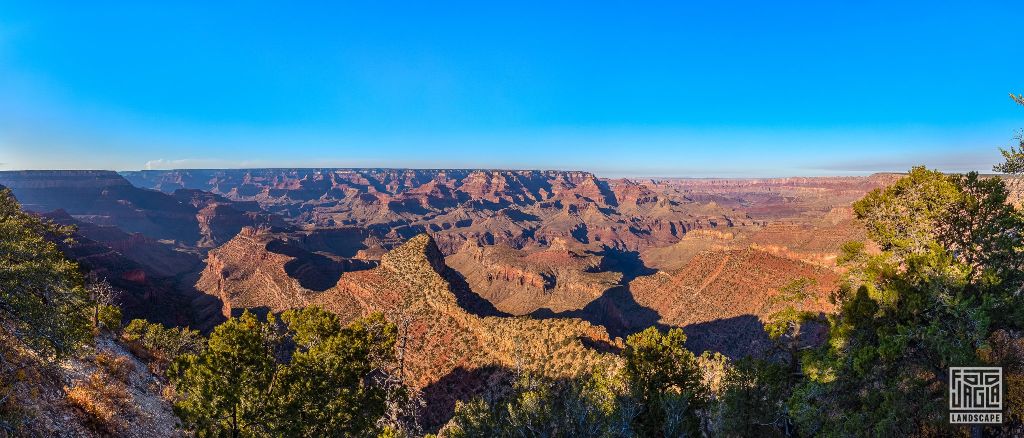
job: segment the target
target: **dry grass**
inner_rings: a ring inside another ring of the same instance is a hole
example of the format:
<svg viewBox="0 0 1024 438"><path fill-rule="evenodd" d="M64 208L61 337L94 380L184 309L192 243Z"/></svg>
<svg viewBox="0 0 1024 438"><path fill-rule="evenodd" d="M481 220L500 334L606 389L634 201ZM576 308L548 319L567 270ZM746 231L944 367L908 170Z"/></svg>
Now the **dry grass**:
<svg viewBox="0 0 1024 438"><path fill-rule="evenodd" d="M126 387L122 382L110 379L105 372L98 370L87 378L79 381L69 388L65 388L67 400L70 404L80 410L89 424L100 431L113 434L117 434L123 430L124 426L120 420L131 407L131 397Z"/></svg>
<svg viewBox="0 0 1024 438"><path fill-rule="evenodd" d="M30 408L35 404L44 402L42 389L46 384L59 378L55 372L55 368L42 361L20 344L6 331L0 330L0 352L2 352L0 363L0 423L12 429L7 432L0 428L0 437L30 435L33 431L25 427L25 419L38 414Z"/></svg>
<svg viewBox="0 0 1024 438"><path fill-rule="evenodd" d="M97 366L111 376L124 383L128 383L131 374L135 369L135 365L128 357L124 356L116 355L108 351L102 351L95 355L94 361Z"/></svg>

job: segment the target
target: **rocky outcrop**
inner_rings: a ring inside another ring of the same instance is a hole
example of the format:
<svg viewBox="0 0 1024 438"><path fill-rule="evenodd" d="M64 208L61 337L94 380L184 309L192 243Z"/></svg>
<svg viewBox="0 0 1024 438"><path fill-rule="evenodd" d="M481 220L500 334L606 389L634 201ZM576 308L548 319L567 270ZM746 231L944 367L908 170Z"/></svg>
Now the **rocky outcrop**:
<svg viewBox="0 0 1024 438"><path fill-rule="evenodd" d="M692 267L710 258L725 258L724 272L749 271L751 278L789 279L810 267L818 279L833 275L835 257L844 241L864 239L864 232L851 216L848 205L868 191L892 182L898 175L812 178L605 180L586 172L556 171L358 169L253 169L125 172L125 177L144 187L176 192L175 196L198 209L201 233L210 246L228 242L212 252L199 286L222 299L229 310L261 306L273 309L317 301L349 316L398 304L401 296L390 284L397 272L390 261L406 241L428 232L440 253L427 256L461 308L479 316L500 313L558 318L578 316L625 334L652 324L687 325L740 317L741 306L725 314L683 296L663 302L651 297L674 296L671 287L650 282L652 267L671 273L685 271L697 276L712 274ZM756 281L732 281L733 277L714 275L705 289L721 295L724 303L737 296L750 305L772 291ZM263 232L228 238L250 223L246 217L255 207L286 221L286 231L267 231L278 225L257 225ZM383 259L380 268L368 270L344 264ZM441 254L452 268L440 267ZM756 267L750 259L768 264ZM676 316L693 313L691 320Z"/></svg>
<svg viewBox="0 0 1024 438"><path fill-rule="evenodd" d="M282 218L263 211L258 203L251 201L234 201L216 194L195 190L179 190L170 195L156 191L137 188L117 173L108 171L19 171L15 172L0 172L0 182L9 186L26 210L44 213L59 209L80 223L89 223L104 226L113 226L129 232L142 234L149 238L168 241L184 246L206 248L214 247L229 240L244 226L275 227L287 226Z"/></svg>
<svg viewBox="0 0 1024 438"><path fill-rule="evenodd" d="M632 276L649 274L654 267L670 273L685 267L701 254L751 250L832 270L841 243L865 237L850 213L849 204L869 190L895 180L896 175L815 178L606 180L581 171L350 169L257 169L124 172L124 178L110 172L8 172L0 174L28 203L43 209L67 204L74 221L122 225L129 234L96 238L108 248L149 269L124 273L125 280L184 274L175 257L153 245L173 239L178 254L213 249L198 282L202 289L223 300L226 309L257 307L276 308L328 295L349 277L355 278L415 236L428 232L441 255L432 254L430 260L446 259L455 268L437 272L447 281L458 305L474 314L600 314L595 321L612 321L619 329L650 318L629 318L617 303ZM342 300L373 302L380 297L354 287ZM607 254L629 255L627 262L640 265L626 269L616 268ZM792 265L776 264L771 275L786 278ZM131 187L125 177L139 185L173 194ZM181 227L191 227L187 238L180 235ZM373 308L355 303L353 309Z"/></svg>
<svg viewBox="0 0 1024 438"><path fill-rule="evenodd" d="M113 297L122 310L125 321L140 318L169 325L187 326L206 331L223 321L220 301L209 295L200 293L194 287L198 272L203 266L201 253L154 240L139 233L127 233L113 226L105 226L76 220L61 209L41 216L57 223L74 227L71 241L56 241L68 258L76 262L83 271L98 280L106 280L119 292Z"/></svg>
<svg viewBox="0 0 1024 438"><path fill-rule="evenodd" d="M799 278L809 278L815 281L813 298L802 304L807 311L831 311L828 294L835 289L838 279L837 273L828 268L783 257L753 248L734 250L705 251L697 254L683 267L671 272L659 271L651 275L639 277L629 283L630 294L637 304L656 313L657 323L669 326L686 327L691 340L687 346L696 351L713 350L727 352L735 357L756 353L767 344L760 327L761 320L779 308L770 301L782 287Z"/></svg>
<svg viewBox="0 0 1024 438"><path fill-rule="evenodd" d="M684 203L663 199L636 183L610 183L587 172L558 171L349 169L261 169L255 170L163 171L125 172L125 176L141 186L166 190L182 187L201 190L237 202L258 202L263 209L289 218L293 224L316 227L356 226L370 230L376 238L397 243L425 231L433 234L444 254L452 254L468 241L483 245L504 244L520 249L532 246L544 246L555 238L573 239L582 243L636 249L673 243L689 230L728 224L731 218L719 212L695 215Z"/></svg>
<svg viewBox="0 0 1024 438"><path fill-rule="evenodd" d="M526 315L543 308L558 312L580 309L603 294L608 289L617 286L622 277L620 273L606 271L602 267L604 261L602 256L582 251L571 251L564 239L556 238L548 248L531 252L513 249L504 245L482 246L468 244L461 250L445 260L465 278L471 289L495 305L498 310L516 315Z"/></svg>
<svg viewBox="0 0 1024 438"><path fill-rule="evenodd" d="M190 205L197 210L195 216L199 227L200 239L195 244L200 247L207 248L215 247L228 241L232 238L244 227L256 227L265 228L278 227L283 228L288 226L280 216L263 212L258 203L251 201L232 201L219 195L197 190L179 189L174 192L173 197L184 204Z"/></svg>
<svg viewBox="0 0 1024 438"><path fill-rule="evenodd" d="M168 191L183 188L204 191L234 202L256 202L265 210L287 218L293 225L317 228L356 227L366 229L385 249L423 232L432 233L444 255L454 254L467 242L480 245L506 245L516 249L541 248L558 238L575 241L597 251L606 246L636 252L678 243L691 230L762 226L770 221L794 218L802 221L806 212L846 206L869 190L892 181L895 176L752 179L603 180L587 172L567 171L362 169L253 169L249 170L190 170L123 172L124 176L140 186ZM232 225L237 228L241 220L236 216Z"/></svg>
<svg viewBox="0 0 1024 438"><path fill-rule="evenodd" d="M1003 176L1010 193L1009 201L1020 208L1020 207L1024 207L1024 176Z"/></svg>
<svg viewBox="0 0 1024 438"><path fill-rule="evenodd" d="M610 359L599 352L620 345L608 335L623 336L652 325L685 327L694 350L712 349L742 355L758 348L761 319L774 310L767 302L786 282L799 277L817 278L819 290L809 309L828 310L824 292L834 286L838 269L833 262L842 242L865 238L850 211L851 202L897 178L893 175L823 178L610 180L572 171L350 169L255 169L247 170L191 170L109 173L0 174L0 183L11 181L34 208L63 207L99 247L85 248L76 256L96 269L105 269L126 285L138 284L139 308L187 306L206 325L246 309L264 313L317 304L349 320L377 311L399 324L407 350L406 382L423 389L431 406L431 421L442 421L455 399L477 392L503 370L520 366L561 377ZM167 250L208 256L201 273L188 273ZM182 281L203 293L190 299ZM180 294L161 293L162 281ZM118 235L104 225L116 225L127 232Z"/></svg>
<svg viewBox="0 0 1024 438"><path fill-rule="evenodd" d="M603 329L575 319L543 321L501 316L489 316L467 304L466 292L449 279L450 272L436 243L426 234L416 236L383 256L379 266L372 269L344 272L333 287L319 292L303 287L284 267L295 259L267 248L274 241L272 235L247 228L226 245L211 252L207 269L197 287L224 300L225 312L234 313L246 308L278 312L290 308L317 304L349 320L374 312L380 312L399 326L406 346L406 383L425 390L428 403L427 416L429 425L438 425L449 417L455 399L464 399L482 387L480 379L486 377L473 370L526 366L533 371L559 376L580 373L591 365L614 359L583 345L582 338L590 344L613 345ZM454 372L465 372L475 377L453 382L444 379Z"/></svg>
<svg viewBox="0 0 1024 438"><path fill-rule="evenodd" d="M78 190L133 187L128 181L115 172L100 170L32 170L28 171L0 171L0 180L4 181L3 185L13 190L25 191L61 189L70 190Z"/></svg>
<svg viewBox="0 0 1024 438"><path fill-rule="evenodd" d="M312 291L302 286L301 280L304 269L292 269L291 276L285 266L292 266L304 256L313 257L312 253L297 254L298 251L269 231L246 227L241 230L231 241L209 252L206 267L196 285L198 289L223 301L223 314L227 317L232 316L232 309L259 308L282 309L308 305Z"/></svg>

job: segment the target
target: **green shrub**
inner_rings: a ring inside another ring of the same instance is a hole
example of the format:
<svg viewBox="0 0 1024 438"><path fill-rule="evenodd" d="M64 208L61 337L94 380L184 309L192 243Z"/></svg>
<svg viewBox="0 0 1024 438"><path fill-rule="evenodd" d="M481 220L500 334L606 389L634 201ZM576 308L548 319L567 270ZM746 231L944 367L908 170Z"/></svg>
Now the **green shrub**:
<svg viewBox="0 0 1024 438"><path fill-rule="evenodd" d="M247 312L220 325L211 334L207 348L199 354L183 354L174 364L169 374L179 394L174 409L186 426L201 436L372 436L384 431L378 421L384 415L391 391L376 378L393 364L396 328L379 314L360 319L343 327L337 316L317 308L285 311L280 325L272 315L269 322L262 322ZM277 353L291 348L295 350L281 358Z"/></svg>
<svg viewBox="0 0 1024 438"><path fill-rule="evenodd" d="M102 305L99 309L98 318L100 326L112 332L116 333L120 331L122 327L122 312L120 308L114 305Z"/></svg>
<svg viewBox="0 0 1024 438"><path fill-rule="evenodd" d="M184 353L199 353L204 347L205 341L198 331L182 327L167 328L160 324L153 323L140 319L133 319L122 331L121 336L138 355L147 359L153 360L162 367L168 364Z"/></svg>

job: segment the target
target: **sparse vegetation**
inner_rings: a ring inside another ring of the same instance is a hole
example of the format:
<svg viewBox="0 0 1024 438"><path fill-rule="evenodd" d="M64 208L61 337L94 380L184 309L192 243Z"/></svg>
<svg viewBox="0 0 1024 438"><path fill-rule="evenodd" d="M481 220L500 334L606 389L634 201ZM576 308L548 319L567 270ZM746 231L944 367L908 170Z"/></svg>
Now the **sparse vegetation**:
<svg viewBox="0 0 1024 438"><path fill-rule="evenodd" d="M96 365L108 375L126 384L131 374L134 370L134 364L128 357L115 354L109 351L101 351L96 354L94 361Z"/></svg>
<svg viewBox="0 0 1024 438"><path fill-rule="evenodd" d="M0 389L0 433L16 434L31 431L25 428L26 401L40 397L40 387L44 379L52 378L51 366L56 360L73 356L91 337L90 322L86 313L90 304L78 266L64 257L56 242L70 239L71 229L55 225L23 212L9 188L0 188Z"/></svg>
<svg viewBox="0 0 1024 438"><path fill-rule="evenodd" d="M710 389L699 364L711 365L714 360L708 357L701 361L684 347L685 336L679 328L663 333L651 328L627 338L621 363L614 367L602 368L571 378L555 378L525 371L515 381L509 393L492 400L480 398L458 404L449 435L456 437L578 436L585 437L658 436L691 436L705 429L704 424L709 418Z"/></svg>
<svg viewBox="0 0 1024 438"><path fill-rule="evenodd" d="M131 398L123 382L109 378L112 376L101 370L97 370L87 378L77 382L71 388L66 388L67 400L82 412L88 423L100 432L116 435L125 432L123 418L132 407L130 403Z"/></svg>
<svg viewBox="0 0 1024 438"><path fill-rule="evenodd" d="M86 287L89 297L89 302L91 309L93 325L97 330L104 329L116 332L120 330L121 326L121 310L115 303L115 298L118 292L104 279L100 280L96 279L94 275L90 275L89 282Z"/></svg>
<svg viewBox="0 0 1024 438"><path fill-rule="evenodd" d="M162 375L167 366L177 358L186 353L199 353L205 347L205 340L197 331L181 327L168 328L158 324L139 319L134 319L122 330L121 337L136 355L149 361L156 374Z"/></svg>

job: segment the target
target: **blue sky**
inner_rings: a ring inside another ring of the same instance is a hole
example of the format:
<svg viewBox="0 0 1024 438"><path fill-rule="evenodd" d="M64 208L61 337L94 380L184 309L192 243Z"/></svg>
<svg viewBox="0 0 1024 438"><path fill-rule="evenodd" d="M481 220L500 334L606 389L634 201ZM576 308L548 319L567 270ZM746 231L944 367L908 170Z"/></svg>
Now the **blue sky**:
<svg viewBox="0 0 1024 438"><path fill-rule="evenodd" d="M0 169L65 168L134 169L200 167L454 167L583 169L607 176L760 176L860 174L925 164L947 170L988 169L1024 122L1024 109L1013 105L1006 93L1024 91L1024 2L700 2L383 2L287 4L296 2L123 2L0 2Z"/></svg>

